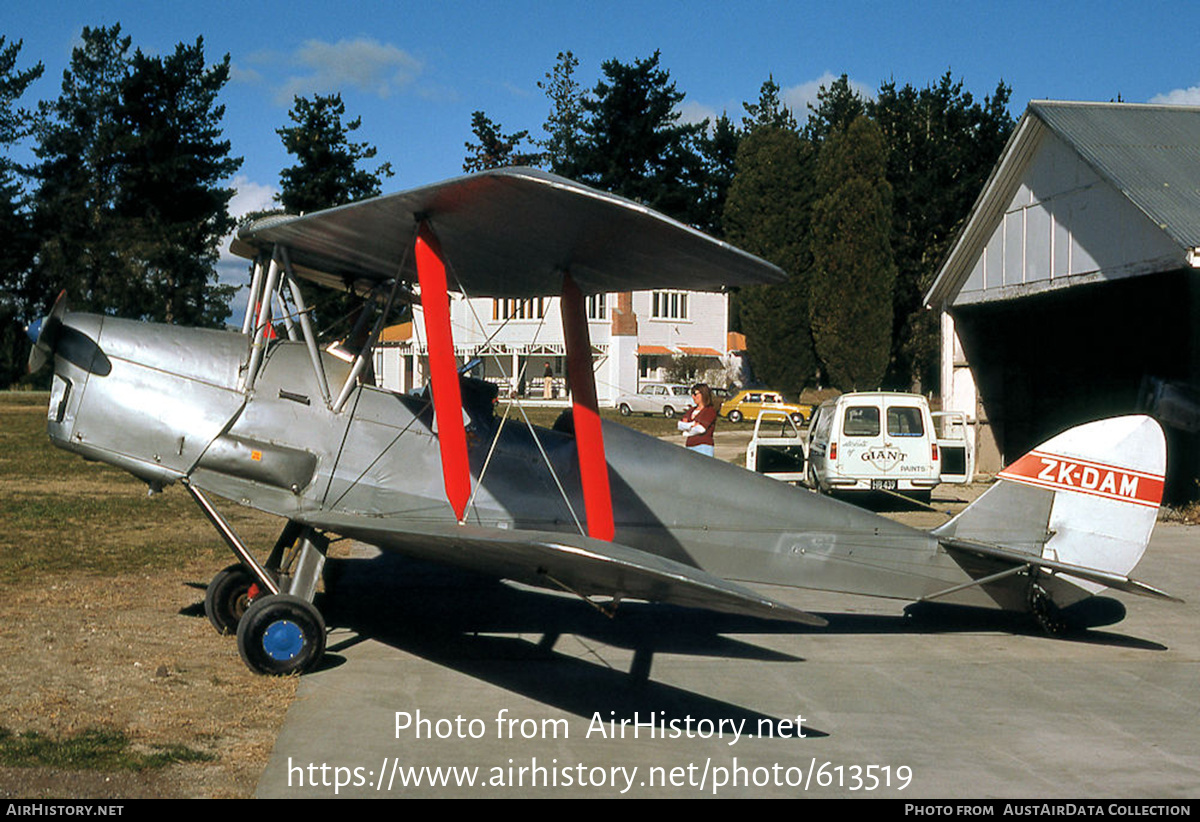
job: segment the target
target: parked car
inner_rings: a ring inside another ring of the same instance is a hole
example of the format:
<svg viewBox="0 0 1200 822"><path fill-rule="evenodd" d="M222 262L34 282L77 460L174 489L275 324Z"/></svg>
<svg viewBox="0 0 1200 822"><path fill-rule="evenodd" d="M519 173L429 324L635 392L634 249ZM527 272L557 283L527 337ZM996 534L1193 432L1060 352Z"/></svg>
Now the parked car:
<svg viewBox="0 0 1200 822"><path fill-rule="evenodd" d="M943 440L938 437L938 427L924 397L919 395L888 392L848 393L824 403L817 410L808 431L807 485L821 491L876 490L903 492L926 499L933 487L943 482L969 482L973 469L970 449L966 447L965 420L945 418L939 421L948 436ZM954 459L946 462L944 456L954 452Z"/></svg>
<svg viewBox="0 0 1200 822"><path fill-rule="evenodd" d="M623 394L616 399L616 406L622 416L628 416L633 413L658 414L671 418L683 414L692 404L690 386L664 383L648 383L641 386L637 394Z"/></svg>
<svg viewBox="0 0 1200 822"><path fill-rule="evenodd" d="M799 425L804 425L811 416L813 410L813 406L787 402L782 394L777 391L757 389L740 390L720 406L719 415L726 418L731 422L736 423L744 419L756 420L762 410L781 411L786 413Z"/></svg>

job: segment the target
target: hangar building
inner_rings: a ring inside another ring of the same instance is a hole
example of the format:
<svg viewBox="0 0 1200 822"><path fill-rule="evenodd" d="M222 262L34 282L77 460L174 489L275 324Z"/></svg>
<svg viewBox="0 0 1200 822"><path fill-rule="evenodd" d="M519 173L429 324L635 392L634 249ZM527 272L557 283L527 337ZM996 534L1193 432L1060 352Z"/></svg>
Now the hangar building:
<svg viewBox="0 0 1200 822"><path fill-rule="evenodd" d="M925 299L930 308L942 309L942 395L945 409L965 411L976 423L978 467L993 472L1055 433L1085 421L1146 409L1163 421L1169 444L1168 490L1178 496L1195 495L1194 479L1200 475L1200 235L1200 107L1038 101L1030 103Z"/></svg>

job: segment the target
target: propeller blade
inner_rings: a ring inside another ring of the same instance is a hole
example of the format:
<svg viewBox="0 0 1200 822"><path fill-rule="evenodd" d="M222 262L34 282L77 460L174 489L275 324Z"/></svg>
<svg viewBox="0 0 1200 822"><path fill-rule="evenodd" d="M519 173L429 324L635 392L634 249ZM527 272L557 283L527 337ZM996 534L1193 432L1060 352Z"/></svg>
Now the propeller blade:
<svg viewBox="0 0 1200 822"><path fill-rule="evenodd" d="M27 326L26 332L34 344L28 359L28 373L33 374L40 370L53 358L54 352L63 318L68 309L68 302L65 289L57 297L49 315L34 321Z"/></svg>

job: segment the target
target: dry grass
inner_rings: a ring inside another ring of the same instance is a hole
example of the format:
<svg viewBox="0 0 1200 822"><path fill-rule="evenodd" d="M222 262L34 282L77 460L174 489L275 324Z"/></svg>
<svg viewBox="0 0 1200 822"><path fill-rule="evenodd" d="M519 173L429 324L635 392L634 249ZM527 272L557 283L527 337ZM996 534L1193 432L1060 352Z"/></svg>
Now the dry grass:
<svg viewBox="0 0 1200 822"><path fill-rule="evenodd" d="M51 447L44 433L45 394L0 395L0 652L0 726L18 740L34 732L53 744L115 738L127 741L132 763L110 770L33 767L0 766L0 797L206 797L251 795L269 755L297 681L255 676L240 662L233 639L216 635L203 615L203 588L212 575L231 561L226 548L180 488L149 498L140 482L106 466L88 463ZM228 511L238 531L253 545L270 544L280 524L249 511ZM161 767L151 755L165 750L212 757L209 761L178 762Z"/></svg>

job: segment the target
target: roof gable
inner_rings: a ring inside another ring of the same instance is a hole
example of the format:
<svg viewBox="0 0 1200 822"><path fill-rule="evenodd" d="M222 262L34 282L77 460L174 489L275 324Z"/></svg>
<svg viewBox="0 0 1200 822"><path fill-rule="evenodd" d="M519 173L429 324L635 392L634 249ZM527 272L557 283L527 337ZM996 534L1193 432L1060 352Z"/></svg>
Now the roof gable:
<svg viewBox="0 0 1200 822"><path fill-rule="evenodd" d="M1200 108L1123 104L1032 102L1017 127L925 299L930 306L1012 296L1093 280L1146 273L1185 266L1200 237ZM1050 163L1047 153L1059 155Z"/></svg>

